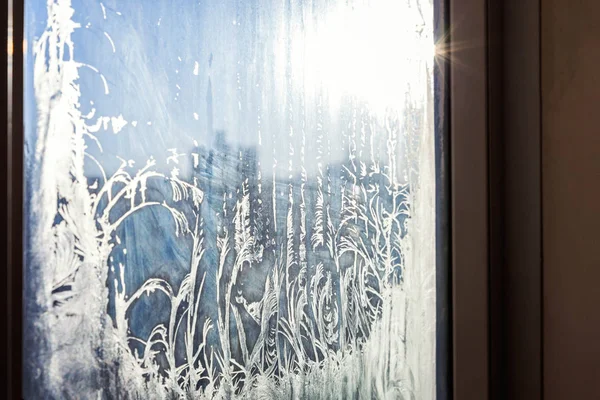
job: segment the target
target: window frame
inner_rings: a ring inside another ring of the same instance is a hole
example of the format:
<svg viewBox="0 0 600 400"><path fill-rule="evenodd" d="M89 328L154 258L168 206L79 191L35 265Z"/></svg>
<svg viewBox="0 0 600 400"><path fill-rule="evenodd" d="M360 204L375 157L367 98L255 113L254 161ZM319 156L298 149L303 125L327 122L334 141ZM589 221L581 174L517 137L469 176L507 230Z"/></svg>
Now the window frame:
<svg viewBox="0 0 600 400"><path fill-rule="evenodd" d="M0 301L4 317L4 325L0 335L2 342L0 355L2 359L0 372L4 398L10 399L21 398L20 393L22 374L21 354L22 342L22 302L23 232L22 228L23 212L23 125L16 121L23 121L23 45L14 45L14 43L23 43L24 1L8 0L2 8L1 27L7 46L5 55L6 63L6 72L2 81L2 93L5 100L6 108L2 115L2 126L6 127L0 145L2 163L0 185L2 185L0 200L0 218L3 228L1 251L5 268L2 291L3 295ZM12 35L12 42L8 41Z"/></svg>
<svg viewBox="0 0 600 400"><path fill-rule="evenodd" d="M449 0L449 93L450 109L449 113L450 211L450 233L451 253L450 257L452 294L452 345L453 399L489 399L489 369L490 363L489 340L489 236L489 222L488 117L488 91L486 2L478 0Z"/></svg>
<svg viewBox="0 0 600 400"><path fill-rule="evenodd" d="M541 0L523 3L517 0L448 0L449 14L450 58L455 61L448 66L450 77L449 100L450 200L452 299L453 393L454 399L542 399L543 323L541 189L541 159L540 18Z"/></svg>
<svg viewBox="0 0 600 400"><path fill-rule="evenodd" d="M540 0L524 3L517 0L440 0L435 12L436 38L447 47L454 63L441 60L436 67L436 93L442 93L436 101L436 110L441 118L436 121L436 166L440 172L436 204L441 214L437 229L438 352L449 356L437 365L438 399L541 398L542 372L542 301L540 137ZM3 167L0 215L5 231L2 246L6 275L2 305L6 318L2 336L2 372L5 398L19 398L21 387L23 233L22 228L23 188L23 125L12 121L23 121L23 46L13 46L12 74L2 81L6 103L14 105L6 115L6 135L2 135ZM3 34L8 38L9 20L12 16L14 44L23 42L24 1L9 0L1 15Z"/></svg>

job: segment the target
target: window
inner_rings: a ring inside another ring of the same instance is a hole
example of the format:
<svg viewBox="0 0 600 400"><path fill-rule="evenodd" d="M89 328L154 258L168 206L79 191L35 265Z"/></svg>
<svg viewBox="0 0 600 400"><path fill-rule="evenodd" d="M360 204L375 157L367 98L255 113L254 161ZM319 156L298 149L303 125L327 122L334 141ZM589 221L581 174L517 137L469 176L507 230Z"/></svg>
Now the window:
<svg viewBox="0 0 600 400"><path fill-rule="evenodd" d="M445 93L435 89L434 3L429 0L239 1L122 2L33 0L26 1L25 136L24 396L167 398L442 398L447 390L435 367L446 362L448 319L440 320L438 310L448 306L439 281L441 242L447 240L438 226L447 209L435 205L445 185L436 160L436 130L443 129L437 107Z"/></svg>

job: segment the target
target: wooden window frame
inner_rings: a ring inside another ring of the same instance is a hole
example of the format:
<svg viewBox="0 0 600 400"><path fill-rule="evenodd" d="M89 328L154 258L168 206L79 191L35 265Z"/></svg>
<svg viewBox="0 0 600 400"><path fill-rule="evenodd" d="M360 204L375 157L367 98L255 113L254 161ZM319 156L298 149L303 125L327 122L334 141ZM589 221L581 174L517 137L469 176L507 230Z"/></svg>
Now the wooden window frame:
<svg viewBox="0 0 600 400"><path fill-rule="evenodd" d="M540 0L525 2L517 0L439 0L435 20L437 38L449 51L449 62L440 60L436 67L436 90L443 95L436 100L437 126L438 209L444 217L438 221L438 352L451 355L437 365L438 399L541 399L543 375L542 364L542 305L540 121ZM23 121L23 47L15 44L12 49L12 74L2 81L6 104L14 105L2 116L7 135L2 135L1 221L5 231L2 243L5 271L2 305L6 318L2 336L2 370L4 399L20 398L21 385L23 232L22 227L23 191L23 125L16 121ZM22 0L10 0L2 10L2 31L8 41L8 19L12 16L14 44L23 42L24 5Z"/></svg>
<svg viewBox="0 0 600 400"><path fill-rule="evenodd" d="M0 219L3 229L0 252L3 258L1 265L4 267L4 279L0 280L3 286L0 290L2 296L0 303L4 320L0 335L2 343L0 357L0 382L2 389L2 398L11 399L21 398L20 394L22 369L21 359L22 337L22 294L23 240L22 220L23 214L23 67L23 42L24 0L9 0L4 3L1 13L1 19L5 48L6 71L2 80L2 91L6 112L2 112L2 121L3 131L0 148L2 152L0 159L2 163L0 183ZM9 63L13 64L9 75Z"/></svg>
<svg viewBox="0 0 600 400"><path fill-rule="evenodd" d="M542 283L543 278L541 212L541 179L540 0L525 2L517 0L448 0L450 49L449 82L449 161L452 297L453 399L541 399L543 378Z"/></svg>

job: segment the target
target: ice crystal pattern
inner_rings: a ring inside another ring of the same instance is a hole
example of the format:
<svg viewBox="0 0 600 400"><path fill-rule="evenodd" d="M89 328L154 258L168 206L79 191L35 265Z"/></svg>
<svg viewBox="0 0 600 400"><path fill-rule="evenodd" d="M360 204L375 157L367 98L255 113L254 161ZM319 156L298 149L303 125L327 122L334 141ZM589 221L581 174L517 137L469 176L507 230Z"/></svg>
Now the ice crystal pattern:
<svg viewBox="0 0 600 400"><path fill-rule="evenodd" d="M123 108L119 114L100 116L81 101L109 95L126 69L109 71L78 59L77 32L90 28L77 7L95 6L102 20L123 17L117 24L126 25L127 11L119 11L119 2L47 0L47 26L31 45L35 121L27 145L26 358L25 394L54 398L299 399L432 399L435 392L435 296L431 60L413 51L420 47L398 42L398 50L408 68L383 91L375 74L398 74L348 57L349 46L361 46L359 37L346 44L329 31L352 20L354 7L399 12L414 43L431 41L430 1L353 1L313 2L314 9L301 3L260 0L255 9L239 6L229 29L237 28L259 9L282 13L264 37L256 33L253 63L272 66L254 74L239 70L224 119L245 126L217 130L220 103L214 87L219 85L212 51L205 61L174 59L173 76L184 74L202 81L203 95L185 93L186 86L173 82L174 98L160 101L192 104L191 97L202 97L205 105L187 113L189 121L205 123L192 137L178 139L142 161L106 148L115 135L128 135L133 128L164 139L176 125L163 109L154 109L156 121L137 121ZM330 65L326 49L333 43L350 71L331 71L312 64L323 58ZM93 40L104 41L106 57L122 51L116 32L101 31ZM153 251L168 252L166 265L154 266ZM365 74L366 87L345 74ZM134 101L152 103L149 90ZM160 18L151 24L162 30L169 22ZM131 54L143 50L131 40ZM253 138L249 142L240 139L244 132ZM99 90L87 93L92 81Z"/></svg>

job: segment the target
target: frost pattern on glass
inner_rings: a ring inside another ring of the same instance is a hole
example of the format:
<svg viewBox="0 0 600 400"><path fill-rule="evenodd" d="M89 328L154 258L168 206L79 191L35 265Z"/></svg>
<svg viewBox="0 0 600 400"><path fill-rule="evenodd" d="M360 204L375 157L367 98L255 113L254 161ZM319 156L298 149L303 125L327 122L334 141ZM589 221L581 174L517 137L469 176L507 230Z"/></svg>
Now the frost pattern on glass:
<svg viewBox="0 0 600 400"><path fill-rule="evenodd" d="M145 1L29 0L27 22L31 53L26 70L33 88L26 103L27 246L25 280L25 393L27 398L170 398L433 399L435 395L435 242L432 72L433 50L432 0L367 0Z"/></svg>

